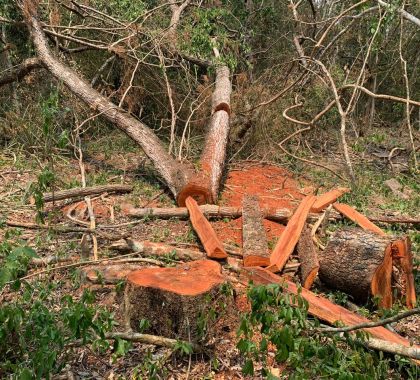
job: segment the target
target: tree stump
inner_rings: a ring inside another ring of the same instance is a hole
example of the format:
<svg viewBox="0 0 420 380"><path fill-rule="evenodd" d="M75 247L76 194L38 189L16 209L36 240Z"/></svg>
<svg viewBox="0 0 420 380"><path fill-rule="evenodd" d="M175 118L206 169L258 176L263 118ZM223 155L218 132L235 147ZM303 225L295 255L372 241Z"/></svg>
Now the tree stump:
<svg viewBox="0 0 420 380"><path fill-rule="evenodd" d="M353 296L356 302L365 302L371 296L378 296L380 306L388 308L392 306L393 298L393 254L393 248L401 239L391 236L381 236L376 233L356 228L346 228L336 232L330 240L325 250L319 252L319 259L320 263L319 276L324 283L332 288L340 290Z"/></svg>
<svg viewBox="0 0 420 380"><path fill-rule="evenodd" d="M171 338L180 339L196 342L202 338L203 333L201 323L209 317L211 309L216 307L216 299L223 297L220 291L220 287L224 282L224 278L221 273L221 266L217 262L209 260L199 260L183 264L179 266L170 268L147 268L132 272L127 278L127 284L124 297L124 307L127 324L135 331L139 331L139 322L143 319L149 321L150 327L145 332Z"/></svg>

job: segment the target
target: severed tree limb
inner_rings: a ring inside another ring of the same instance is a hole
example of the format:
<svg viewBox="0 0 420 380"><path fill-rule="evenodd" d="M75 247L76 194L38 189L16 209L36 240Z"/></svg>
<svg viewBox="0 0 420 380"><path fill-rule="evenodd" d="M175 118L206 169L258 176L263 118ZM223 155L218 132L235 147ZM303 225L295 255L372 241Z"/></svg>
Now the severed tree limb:
<svg viewBox="0 0 420 380"><path fill-rule="evenodd" d="M130 115L121 108L110 101L93 88L75 72L67 66L61 63L52 53L47 43L45 35L41 25L37 18L36 5L30 0L24 0L21 6L25 20L30 31L35 48L40 59L49 72L59 80L61 80L77 97L83 101L96 112L100 112L103 116L133 139L144 151L155 167L157 171L163 178L173 194L176 197L188 181L191 172L167 153L163 144L151 129Z"/></svg>
<svg viewBox="0 0 420 380"><path fill-rule="evenodd" d="M335 333L348 332L357 330L367 328L382 326L395 322L413 315L420 314L420 306L419 308L415 308L398 314L392 317L386 318L378 321L370 322L366 322L350 326L340 327L335 327L323 328L317 329L321 332L328 332Z"/></svg>
<svg viewBox="0 0 420 380"><path fill-rule="evenodd" d="M36 58L28 58L18 65L13 67L9 70L6 70L4 74L0 78L0 87L7 84L12 83L16 81L20 81L22 79L35 69L43 67L40 59Z"/></svg>
<svg viewBox="0 0 420 380"><path fill-rule="evenodd" d="M89 187L80 188L76 188L65 190L48 193L44 194L43 197L44 202L49 202L67 199L72 198L83 197L92 195L96 195L106 193L127 193L133 191L133 186L129 185L111 184L113 185L104 185Z"/></svg>
<svg viewBox="0 0 420 380"><path fill-rule="evenodd" d="M402 17L420 27L420 19L404 10L403 8L397 8L397 12L399 12L400 13ZM392 10L393 5L381 0L378 0L378 4L381 6Z"/></svg>
<svg viewBox="0 0 420 380"><path fill-rule="evenodd" d="M416 347L408 347L400 344L387 341L382 339L377 339L371 337L366 341L362 343L368 348L393 354L407 357L413 359L420 360L420 349Z"/></svg>

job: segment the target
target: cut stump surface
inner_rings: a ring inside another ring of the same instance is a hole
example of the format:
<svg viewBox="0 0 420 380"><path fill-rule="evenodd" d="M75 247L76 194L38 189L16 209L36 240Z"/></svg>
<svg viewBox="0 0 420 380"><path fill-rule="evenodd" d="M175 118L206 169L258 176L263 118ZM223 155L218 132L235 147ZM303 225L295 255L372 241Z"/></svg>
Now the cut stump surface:
<svg viewBox="0 0 420 380"><path fill-rule="evenodd" d="M126 322L134 331L138 331L140 320L149 320L150 328L146 332L173 338L179 338L194 341L198 340L198 323L202 315L208 313L207 309L213 305L213 300L219 296L220 286L224 283L224 278L221 273L221 266L217 262L208 260L193 261L173 268L146 268L131 273L127 278L127 284L124 298Z"/></svg>

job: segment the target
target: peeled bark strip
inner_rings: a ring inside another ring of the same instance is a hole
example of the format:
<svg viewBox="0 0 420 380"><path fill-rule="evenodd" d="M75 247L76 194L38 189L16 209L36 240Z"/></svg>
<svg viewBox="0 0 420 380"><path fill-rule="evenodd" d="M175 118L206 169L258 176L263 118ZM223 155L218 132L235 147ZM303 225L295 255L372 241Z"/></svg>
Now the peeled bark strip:
<svg viewBox="0 0 420 380"><path fill-rule="evenodd" d="M129 185L124 185L115 184L111 185L106 185L89 187L81 188L76 188L65 190L57 191L49 193L44 193L43 198L44 202L49 202L78 197L83 197L92 195L96 195L106 193L127 193L133 191L133 186Z"/></svg>
<svg viewBox="0 0 420 380"><path fill-rule="evenodd" d="M392 246L393 262L396 266L402 270L404 279L404 294L406 301L406 306L410 309L414 308L416 304L416 295L414 279L413 270L413 260L411 248L411 242L408 236L404 238L393 242Z"/></svg>
<svg viewBox="0 0 420 380"><path fill-rule="evenodd" d="M318 251L312 239L311 234L311 230L308 225L306 225L301 235L297 245L297 250L299 258L300 264L300 275L303 286L306 289L310 289L318 273L319 268Z"/></svg>
<svg viewBox="0 0 420 380"><path fill-rule="evenodd" d="M245 195L243 199L243 217L242 221L243 243L243 264L245 267L250 266L268 266L270 262L266 233L262 222L263 220L257 196Z"/></svg>
<svg viewBox="0 0 420 380"><path fill-rule="evenodd" d="M209 260L199 260L171 268L146 268L131 273L127 278L127 284L124 298L126 321L134 331L138 331L140 321L144 319L150 321L150 327L146 332L172 338L178 338L193 341L198 341L198 323L213 305L214 298L217 296L224 279L221 273L221 266L217 262Z"/></svg>
<svg viewBox="0 0 420 380"><path fill-rule="evenodd" d="M314 213L320 212L331 204L333 203L341 196L345 193L350 191L350 189L346 188L338 188L330 191L321 195L317 196L317 199L312 207L311 212L316 212Z"/></svg>
<svg viewBox="0 0 420 380"><path fill-rule="evenodd" d="M168 154L162 143L152 130L142 123L130 115L124 110L113 103L94 89L73 70L60 62L51 52L46 39L45 35L36 15L36 11L30 0L24 1L23 12L26 22L31 33L33 42L39 58L50 73L65 84L73 94L88 105L93 111L102 116L115 125L130 137L143 149L145 153L152 162L157 171L162 177L176 198L181 190L188 182L190 173L187 169Z"/></svg>
<svg viewBox="0 0 420 380"><path fill-rule="evenodd" d="M166 256L174 254L180 259L185 260L199 260L204 258L204 254L202 252L189 249L180 248L168 245L161 243L156 243L148 241L139 241L131 239L123 239L116 242L110 246L110 248L124 252L129 251L136 252L146 256Z"/></svg>
<svg viewBox="0 0 420 380"><path fill-rule="evenodd" d="M385 232L383 231L377 226L370 221L370 220L350 206L346 204L334 203L333 206L336 210L351 220L356 223L365 230L374 232L382 236L386 236Z"/></svg>
<svg viewBox="0 0 420 380"><path fill-rule="evenodd" d="M309 304L308 313L330 324L334 324L340 322L347 326L368 322L369 320L350 311L341 306L337 305L325 298L306 289L302 289L300 294ZM245 269L248 278L252 280L257 285L266 285L276 283L285 285L284 292L292 294L298 295L298 288L294 283L272 273L264 268L253 268ZM411 347L420 348L419 346L413 345L406 339L397 334L390 331L382 326L363 329L375 338L381 339L390 342L400 344L406 347ZM420 360L415 362L419 364Z"/></svg>
<svg viewBox="0 0 420 380"><path fill-rule="evenodd" d="M332 288L343 291L353 296L356 301L364 302L371 296L378 296L380 300L380 305L387 308L391 307L393 302L392 295L392 270L393 264L392 245L397 244L400 240L391 236L380 236L376 233L356 228L346 228L336 232L330 240L325 250L319 253L320 263L319 277L324 283Z"/></svg>
<svg viewBox="0 0 420 380"><path fill-rule="evenodd" d="M207 254L208 258L222 259L227 258L227 254L224 248L222 243L217 236L214 230L210 224L201 211L197 203L193 198L190 197L186 199L186 205L189 211L190 216L190 220L194 229L199 237Z"/></svg>
<svg viewBox="0 0 420 380"><path fill-rule="evenodd" d="M293 216L290 219L285 229L282 233L270 257L270 270L274 272L281 271L292 253L300 237L303 228L306 222L307 217L312 206L316 199L312 194L303 199Z"/></svg>

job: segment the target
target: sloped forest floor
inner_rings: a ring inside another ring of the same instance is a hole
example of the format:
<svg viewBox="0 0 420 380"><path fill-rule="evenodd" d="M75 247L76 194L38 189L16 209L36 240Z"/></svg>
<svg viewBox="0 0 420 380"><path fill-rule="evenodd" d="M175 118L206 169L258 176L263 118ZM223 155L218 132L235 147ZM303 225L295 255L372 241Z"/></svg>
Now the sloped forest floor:
<svg viewBox="0 0 420 380"><path fill-rule="evenodd" d="M26 279L37 288L39 294L32 295L34 301L46 286L51 287L44 305L58 309L64 296L70 295L78 301L86 289L91 290L95 298L95 307L101 307L113 314L115 330L123 330L121 307L121 287L123 283L109 284L89 272L96 269L91 265L81 265L58 270L54 267L93 259L89 248L87 255L81 243L82 232L60 232L53 229L21 228L6 226L6 220L22 223L35 223L37 212L36 205L31 200L34 186L40 182L41 167L52 164L55 175L54 186L57 190L81 186L81 176L78 162L65 155L52 155L49 163L36 158L36 154L28 154L12 146L0 154L0 244L24 244L33 248L40 259L56 255L64 260L61 264L29 266ZM223 273L234 288L234 305L217 321L216 334L211 344L214 348L211 355L178 355L171 349L136 343L129 344L115 343L101 352L89 345L68 346L62 354L66 365L53 377L67 379L167 378L172 379L229 379L252 378L240 374L245 361L236 347L238 340L237 331L243 314L249 310L246 294L247 285L234 269L241 258L232 254L223 266ZM112 150L102 153L99 142L86 145L85 158L87 185L112 184L130 184L134 186L133 192L124 195L106 194L92 198L96 218L99 259L120 257L121 253L111 249L112 244L123 237L164 243L177 248L184 247L202 251L199 241L188 221L175 219L166 220L152 219L138 220L128 217L125 211L128 204L137 207L175 207L174 200L155 177L140 152ZM256 194L260 197L262 206L294 209L301 199L309 193L320 193L345 184L321 169L298 162L292 163L286 156L283 165L252 160L230 162L219 204L240 207L244 194ZM386 158L388 152L382 155L380 143L369 152L354 158L359 180L350 193L343 196L344 201L367 215L404 215L418 218L420 209L419 185L408 173L391 171ZM220 239L233 252L242 245L242 220L238 219L211 220ZM384 229L411 236L413 247L417 296L420 290L420 231L411 225L381 225ZM75 204L73 200L45 204L44 210L38 210L50 225L61 224L78 227L64 215L69 207ZM392 326L399 333L420 345L420 316L416 315ZM263 221L271 250L285 226L271 221ZM316 282L314 288L336 302L348 306L351 298L342 293L326 289ZM395 177L403 186L404 198L387 187L384 181ZM11 301L25 292L23 286L19 292L9 292L6 286L0 293L0 302ZM79 221L88 222L88 215L82 199L73 216ZM365 305L359 305L359 311L373 319L377 311ZM272 373L279 376L288 374L288 367L275 365ZM161 261L160 265L172 266L180 261L174 256ZM328 224L327 229L333 231L346 221ZM324 160L331 165L341 159L338 155ZM286 274L295 281L299 281L296 271ZM146 263L134 263L136 267L153 265Z"/></svg>

